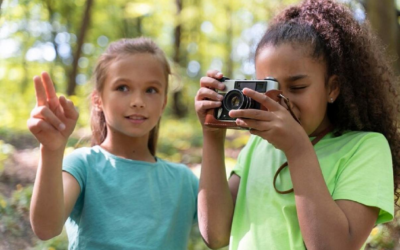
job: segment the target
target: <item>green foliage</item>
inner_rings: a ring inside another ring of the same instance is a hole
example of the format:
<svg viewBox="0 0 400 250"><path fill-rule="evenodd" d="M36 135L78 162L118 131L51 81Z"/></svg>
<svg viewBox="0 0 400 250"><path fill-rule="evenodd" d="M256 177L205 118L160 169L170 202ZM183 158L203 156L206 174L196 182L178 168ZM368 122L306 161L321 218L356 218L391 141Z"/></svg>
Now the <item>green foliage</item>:
<svg viewBox="0 0 400 250"><path fill-rule="evenodd" d="M60 235L51 239L46 241L42 241L38 240L34 249L37 250L67 250L68 248L68 240L66 232L64 227L64 229Z"/></svg>
<svg viewBox="0 0 400 250"><path fill-rule="evenodd" d="M6 161L14 151L14 147L10 144L5 143L3 140L0 140L0 176L4 169L5 160Z"/></svg>
<svg viewBox="0 0 400 250"><path fill-rule="evenodd" d="M368 239L369 247L369 249L378 249L376 250L383 249L394 249L395 243L395 241L391 234L391 232L388 227L387 227L383 225L379 225L373 229Z"/></svg>
<svg viewBox="0 0 400 250"><path fill-rule="evenodd" d="M24 187L22 185L18 184L15 191L13 193L11 198L7 198L0 193L0 232L4 235L10 237L24 236L30 228L27 219L29 216L29 209L30 201L32 193L32 186Z"/></svg>

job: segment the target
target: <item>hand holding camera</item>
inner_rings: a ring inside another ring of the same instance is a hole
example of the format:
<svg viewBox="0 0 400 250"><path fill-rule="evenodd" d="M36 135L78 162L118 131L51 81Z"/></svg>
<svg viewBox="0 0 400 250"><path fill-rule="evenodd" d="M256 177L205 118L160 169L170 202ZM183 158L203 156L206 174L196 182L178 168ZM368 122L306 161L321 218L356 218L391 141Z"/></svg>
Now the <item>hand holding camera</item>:
<svg viewBox="0 0 400 250"><path fill-rule="evenodd" d="M300 126L300 122L292 109L292 105L279 88L279 84L275 78L267 78L263 80L230 80L226 78L218 71L207 71L207 77L203 77L200 81L201 87L197 93L195 100L196 111L204 131L215 133L225 133L226 128L233 129L249 129L252 134L257 135L270 142L277 148L284 150L291 147L298 136L303 136L305 130Z"/></svg>
<svg viewBox="0 0 400 250"><path fill-rule="evenodd" d="M236 123L236 118L230 116L229 114L231 110L236 110L257 109L266 110L268 109L255 100L243 93L243 89L247 88L266 95L270 98L278 102L282 96L277 80L271 77L266 78L263 80L231 80L228 78L224 77L218 80L225 85L223 90L216 89L216 92L222 96L222 105L219 107L212 110L208 110L205 119L205 125L213 127L229 128L234 129L247 129L249 128L238 126Z"/></svg>
<svg viewBox="0 0 400 250"><path fill-rule="evenodd" d="M207 72L207 76L202 77L200 80L200 88L197 93L195 97L195 108L200 122L203 127L203 131L211 131L213 132L220 131L218 132L225 131L225 129L217 128L204 125L206 113L210 111L208 110L212 110L221 106L222 102L223 96L217 93L215 90L221 90L225 89L225 85L218 80L223 77L222 73L216 70L210 70Z"/></svg>

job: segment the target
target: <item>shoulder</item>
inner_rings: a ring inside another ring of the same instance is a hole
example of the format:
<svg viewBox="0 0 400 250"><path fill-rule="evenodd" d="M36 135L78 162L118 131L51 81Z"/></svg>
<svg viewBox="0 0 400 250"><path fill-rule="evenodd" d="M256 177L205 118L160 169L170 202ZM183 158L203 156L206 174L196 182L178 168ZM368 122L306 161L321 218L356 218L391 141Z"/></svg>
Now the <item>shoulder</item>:
<svg viewBox="0 0 400 250"><path fill-rule="evenodd" d="M377 132L359 131L344 131L339 137L343 139L347 139L347 138L352 140L357 139L361 140L362 139L384 140L387 141L383 134Z"/></svg>
<svg viewBox="0 0 400 250"><path fill-rule="evenodd" d="M92 165L92 163L96 163L104 161L105 157L103 153L98 146L93 146L95 147L83 147L68 151L67 149L63 160L63 165L64 169L71 168L85 168L88 166Z"/></svg>
<svg viewBox="0 0 400 250"><path fill-rule="evenodd" d="M164 160L160 158L157 158L157 160L161 166L162 166L169 172L175 173L174 174L174 175L185 176L197 182L197 178L194 174L192 170L186 165L181 163L176 163Z"/></svg>
<svg viewBox="0 0 400 250"><path fill-rule="evenodd" d="M325 151L325 153L330 152L330 159L332 163L338 165L338 177L340 178L346 176L354 182L361 179L378 180L388 183L393 177L392 157L390 148L387 140L382 134L373 132L362 132L354 131L352 132L348 132L339 137L342 141L336 145Z"/></svg>
<svg viewBox="0 0 400 250"><path fill-rule="evenodd" d="M323 149L332 149L342 151L345 149L346 152L357 150L385 150L389 149L389 145L387 140L383 134L375 132L355 131L346 131L338 136L333 135L332 133L328 135L324 138L317 144L316 143L316 148Z"/></svg>
<svg viewBox="0 0 400 250"><path fill-rule="evenodd" d="M158 160L159 164L166 168L174 171L181 172L187 174L192 174L192 173L189 167L186 165L182 163L176 163L165 160L162 159L157 157L157 162Z"/></svg>
<svg viewBox="0 0 400 250"><path fill-rule="evenodd" d="M97 146L93 147L83 147L71 150L66 150L64 159L64 163L72 162L77 161L87 161L91 158L98 156L101 152Z"/></svg>
<svg viewBox="0 0 400 250"><path fill-rule="evenodd" d="M375 132L353 131L348 131L333 139L333 141L337 141L338 144L348 148L351 147L356 151L367 151L371 153L381 151L390 151L389 143L383 134Z"/></svg>
<svg viewBox="0 0 400 250"><path fill-rule="evenodd" d="M66 157L77 157L82 156L82 157L86 156L95 155L101 153L101 151L98 146L95 146L91 147L82 147L70 150L67 149L66 152Z"/></svg>

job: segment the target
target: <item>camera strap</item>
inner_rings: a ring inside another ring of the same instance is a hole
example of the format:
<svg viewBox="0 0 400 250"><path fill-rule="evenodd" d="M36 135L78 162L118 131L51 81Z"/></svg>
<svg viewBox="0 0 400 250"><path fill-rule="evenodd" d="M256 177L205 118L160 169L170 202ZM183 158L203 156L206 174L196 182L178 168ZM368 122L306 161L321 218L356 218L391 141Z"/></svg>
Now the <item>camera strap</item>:
<svg viewBox="0 0 400 250"><path fill-rule="evenodd" d="M279 97L283 100L285 104L287 109L295 120L300 124L300 120L297 117L292 110L291 105L289 99L282 94L281 93L277 96Z"/></svg>
<svg viewBox="0 0 400 250"><path fill-rule="evenodd" d="M276 192L282 194L287 194L293 192L293 188L290 189L285 191L281 191L277 189L276 184L276 180L280 172L288 165L287 160L285 163L281 165L275 174L273 181L273 185ZM333 130L333 128L332 126L328 126L327 128L320 133L311 141L313 146L319 142L324 136Z"/></svg>

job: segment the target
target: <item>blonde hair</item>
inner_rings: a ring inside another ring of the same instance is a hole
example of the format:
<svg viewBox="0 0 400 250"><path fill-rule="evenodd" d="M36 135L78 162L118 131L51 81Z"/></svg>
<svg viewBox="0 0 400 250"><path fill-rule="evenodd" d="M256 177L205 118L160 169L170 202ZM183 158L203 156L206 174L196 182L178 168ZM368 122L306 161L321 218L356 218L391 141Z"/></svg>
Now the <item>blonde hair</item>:
<svg viewBox="0 0 400 250"><path fill-rule="evenodd" d="M114 60L122 56L139 54L140 53L148 53L155 56L163 67L166 83L166 89L165 93L167 94L169 76L171 73L170 67L164 53L152 39L143 37L130 39L122 39L112 43L108 47L98 60L93 74L94 90L100 94L102 93L104 86L108 68ZM105 139L107 135L107 129L105 117L103 111L96 109L92 102L91 113L91 123L92 135L91 142L92 146L101 144ZM155 156L158 137L159 126L160 120L155 127L150 132L148 143L148 147L152 155Z"/></svg>

